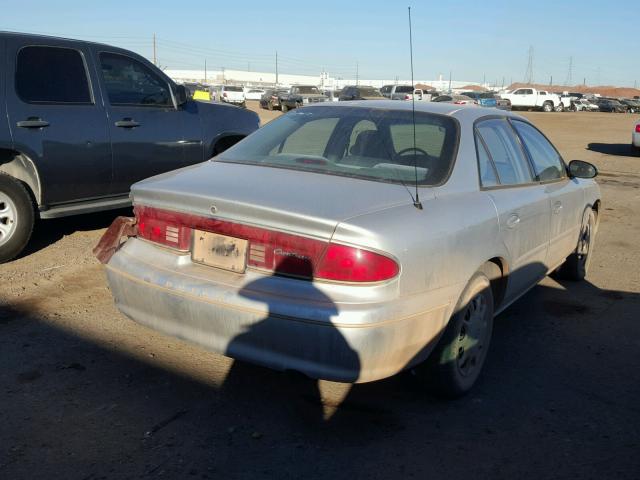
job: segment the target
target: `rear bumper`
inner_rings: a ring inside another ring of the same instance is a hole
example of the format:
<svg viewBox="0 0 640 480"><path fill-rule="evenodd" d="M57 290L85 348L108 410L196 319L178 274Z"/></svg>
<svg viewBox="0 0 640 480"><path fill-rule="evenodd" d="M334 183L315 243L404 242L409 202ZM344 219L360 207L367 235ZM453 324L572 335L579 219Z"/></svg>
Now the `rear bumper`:
<svg viewBox="0 0 640 480"><path fill-rule="evenodd" d="M632 145L637 148L640 148L640 133L635 133L635 131L632 135Z"/></svg>
<svg viewBox="0 0 640 480"><path fill-rule="evenodd" d="M137 239L130 239L107 263L107 277L117 306L125 315L138 322L165 333L200 345L215 352L278 370L296 370L311 377L344 382L367 382L390 376L425 359L433 347L451 312L450 303L440 301L449 294L441 292L433 296L438 305L425 305L423 296L381 301L374 290L364 292L360 301L335 300L340 296L335 285L323 290L315 283L264 275L250 270L243 276L191 263L189 255L179 255Z"/></svg>

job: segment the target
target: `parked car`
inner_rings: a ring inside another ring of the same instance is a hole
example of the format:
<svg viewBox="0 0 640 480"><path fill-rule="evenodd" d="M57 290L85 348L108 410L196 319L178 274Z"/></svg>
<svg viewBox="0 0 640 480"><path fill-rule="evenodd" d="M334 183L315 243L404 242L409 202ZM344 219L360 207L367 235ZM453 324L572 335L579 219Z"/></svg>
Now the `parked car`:
<svg viewBox="0 0 640 480"><path fill-rule="evenodd" d="M603 112L620 113L626 113L627 109L623 104L614 99L601 98L596 101L596 105L599 107L599 111Z"/></svg>
<svg viewBox="0 0 640 480"><path fill-rule="evenodd" d="M562 102L559 96L548 92L531 88L520 88L513 91L500 94L501 98L509 100L513 109L538 109L546 112L561 111L564 109Z"/></svg>
<svg viewBox="0 0 640 480"><path fill-rule="evenodd" d="M627 113L635 113L640 112L640 104L637 100L631 99L619 99L618 101L623 105L627 108L626 109Z"/></svg>
<svg viewBox="0 0 640 480"><path fill-rule="evenodd" d="M471 91L467 92L462 92L462 95L469 97L475 100L480 106L492 108L491 107L497 108L503 110L511 110L511 104L509 100L503 99L498 95L492 92L478 92Z"/></svg>
<svg viewBox="0 0 640 480"><path fill-rule="evenodd" d="M584 278L589 267L600 207L600 191L593 179L597 169L586 162L573 161L567 165L546 137L526 119L508 112L428 102L412 104L385 100L314 105L276 119L210 162L138 183L132 189L136 218L121 218L110 227L95 251L106 266L108 281L119 310L136 321L226 355L280 370L298 371L312 377L344 382L366 382L388 377L410 367L444 396L465 394L475 383L487 355L494 317L552 271L577 281ZM119 244L124 231L130 238Z"/></svg>
<svg viewBox="0 0 640 480"><path fill-rule="evenodd" d="M374 87L370 86L363 86L347 86L343 88L339 97L339 101L366 100L378 100L384 98L378 89Z"/></svg>
<svg viewBox="0 0 640 480"><path fill-rule="evenodd" d="M265 91L266 90L258 89L248 89L248 90L245 94L245 99L248 100L260 100L263 95L264 95Z"/></svg>
<svg viewBox="0 0 640 480"><path fill-rule="evenodd" d="M447 103L451 103L459 105L467 105L465 104L473 105L477 105L477 101L472 98L465 95L451 94L444 94L446 95L441 95L437 97L432 100L434 102Z"/></svg>
<svg viewBox="0 0 640 480"><path fill-rule="evenodd" d="M576 111L599 111L599 108L597 104L591 102L584 98L580 98L582 99L577 99L572 102L571 110Z"/></svg>
<svg viewBox="0 0 640 480"><path fill-rule="evenodd" d="M280 108L280 97L284 95L288 95L289 90L285 89L270 89L265 91L260 100L260 106L265 109L272 110L275 108Z"/></svg>
<svg viewBox="0 0 640 480"><path fill-rule="evenodd" d="M341 90L326 90L324 93L327 98L327 101L335 102L339 101L339 98L342 92Z"/></svg>
<svg viewBox="0 0 640 480"><path fill-rule="evenodd" d="M638 121L635 126L632 135L632 147L637 150L640 151L640 121Z"/></svg>
<svg viewBox="0 0 640 480"><path fill-rule="evenodd" d="M147 177L203 161L220 152L259 127L257 114L222 105L190 101L185 87L176 84L150 62L135 53L107 45L35 35L0 33L0 105L4 118L0 125L0 263L18 256L28 242L36 220L118 208L130 205L129 190L132 183Z"/></svg>
<svg viewBox="0 0 640 480"><path fill-rule="evenodd" d="M408 85L384 85L380 90L381 94L385 97L394 100L406 100L406 95L411 95L414 91L414 86Z"/></svg>
<svg viewBox="0 0 640 480"><path fill-rule="evenodd" d="M295 85L297 86L292 86L288 94L282 95L280 97L281 110L285 112L289 110L301 107L308 104L325 102L327 99L317 87L305 85Z"/></svg>
<svg viewBox="0 0 640 480"><path fill-rule="evenodd" d="M229 85L222 85L219 90L218 95L218 99L222 102L231 104L245 108L246 106L246 99L243 87L239 86Z"/></svg>

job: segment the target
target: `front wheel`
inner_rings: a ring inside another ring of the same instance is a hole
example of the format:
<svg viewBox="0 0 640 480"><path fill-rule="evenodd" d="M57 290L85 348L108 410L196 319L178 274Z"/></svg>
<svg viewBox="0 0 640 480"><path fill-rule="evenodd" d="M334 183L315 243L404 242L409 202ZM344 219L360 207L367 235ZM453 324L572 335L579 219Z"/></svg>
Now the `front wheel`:
<svg viewBox="0 0 640 480"><path fill-rule="evenodd" d="M27 244L31 236L35 220L35 215L33 203L24 185L5 174L0 174L0 263L6 262L17 256Z"/></svg>
<svg viewBox="0 0 640 480"><path fill-rule="evenodd" d="M563 104L560 104L558 105L554 108L555 112L562 112L564 111L564 107Z"/></svg>
<svg viewBox="0 0 640 480"><path fill-rule="evenodd" d="M436 395L451 398L459 397L467 393L474 385L482 369L490 342L493 326L494 302L489 279L485 273L480 271L473 276L465 289L441 339L428 359L414 370L418 376L422 376Z"/></svg>
<svg viewBox="0 0 640 480"><path fill-rule="evenodd" d="M588 209L584 215L581 227L578 242L575 251L566 259L564 263L559 269L558 273L561 278L574 281L582 281L586 276L590 265L595 238L596 228L596 215L592 209Z"/></svg>

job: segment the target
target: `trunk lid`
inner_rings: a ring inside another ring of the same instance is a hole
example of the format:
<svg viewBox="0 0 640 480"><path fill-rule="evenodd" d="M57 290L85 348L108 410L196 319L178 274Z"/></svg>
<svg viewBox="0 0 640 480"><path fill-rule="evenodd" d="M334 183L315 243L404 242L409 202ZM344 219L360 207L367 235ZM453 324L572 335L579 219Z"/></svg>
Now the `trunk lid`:
<svg viewBox="0 0 640 480"><path fill-rule="evenodd" d="M330 239L338 223L352 217L401 205L413 203L409 193L403 185L356 179L324 174L269 167L209 161L204 163L149 178L133 185L131 190L134 204L190 213L206 217L212 217L325 239Z"/></svg>

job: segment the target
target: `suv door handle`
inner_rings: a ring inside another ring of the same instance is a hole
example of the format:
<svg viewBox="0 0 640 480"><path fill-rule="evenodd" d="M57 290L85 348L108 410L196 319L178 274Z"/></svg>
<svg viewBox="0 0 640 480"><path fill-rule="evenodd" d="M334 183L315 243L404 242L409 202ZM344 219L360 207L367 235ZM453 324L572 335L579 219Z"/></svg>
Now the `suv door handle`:
<svg viewBox="0 0 640 480"><path fill-rule="evenodd" d="M115 122L115 126L117 127L126 128L134 128L140 126L141 124L130 118L125 118L123 119Z"/></svg>
<svg viewBox="0 0 640 480"><path fill-rule="evenodd" d="M506 224L507 228L512 229L516 227L520 222L520 218L517 214L513 214L507 219Z"/></svg>
<svg viewBox="0 0 640 480"><path fill-rule="evenodd" d="M563 208L563 206L561 202L556 202L553 207L553 213L558 215Z"/></svg>
<svg viewBox="0 0 640 480"><path fill-rule="evenodd" d="M30 117L26 120L18 121L16 125L21 128L43 128L49 126L49 122L45 121L40 118L36 117Z"/></svg>

